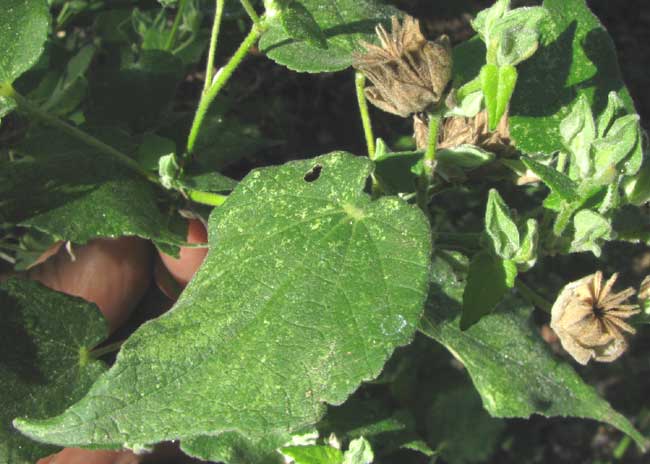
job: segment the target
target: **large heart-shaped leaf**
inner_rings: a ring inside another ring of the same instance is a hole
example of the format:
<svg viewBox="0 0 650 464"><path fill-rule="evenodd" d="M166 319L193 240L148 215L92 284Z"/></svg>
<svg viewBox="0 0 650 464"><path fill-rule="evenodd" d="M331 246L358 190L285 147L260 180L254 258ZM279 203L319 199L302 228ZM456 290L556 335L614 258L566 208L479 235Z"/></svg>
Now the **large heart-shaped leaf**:
<svg viewBox="0 0 650 464"><path fill-rule="evenodd" d="M0 43L2 47L0 54L0 83L11 83L18 77L33 66L41 55L47 37L50 17L47 2L43 0L3 0L1 7L0 20Z"/></svg>
<svg viewBox="0 0 650 464"><path fill-rule="evenodd" d="M24 415L35 418L41 418L60 413L68 406L81 398L93 382L105 369L104 364L89 357L89 351L107 336L107 323L96 306L80 299L50 290L38 283L26 280L11 279L0 284L0 304L2 319L0 326L0 393L2 400L0 411L0 462L15 464L33 464L37 459L57 450L52 447L36 443L21 435L10 425L15 416Z"/></svg>
<svg viewBox="0 0 650 464"><path fill-rule="evenodd" d="M431 243L428 223L420 210L393 196L373 201L363 190L373 165L369 160L339 152L315 158L252 171L236 188L223 206L214 210L209 223L210 250L202 266L171 312L142 326L127 341L110 371L99 379L85 398L61 415L45 421L16 421L16 425L26 434L43 441L68 445L124 445L134 447L172 438L184 438L235 430L251 436L296 429L316 422L324 413L324 403L340 404L364 381L376 377L394 348L409 342L418 323L427 292Z"/></svg>
<svg viewBox="0 0 650 464"><path fill-rule="evenodd" d="M260 38L260 49L276 62L296 71L317 73L339 71L351 66L354 53L365 51L358 41L375 42L375 26L379 23L388 23L392 15L401 14L396 8L383 4L377 0L297 0L320 28L325 38L324 44L308 40L297 40L289 36L282 23L282 11L269 11L268 28Z"/></svg>
<svg viewBox="0 0 650 464"><path fill-rule="evenodd" d="M546 28L542 47L527 61L520 65L518 84L511 103L510 114L510 132L518 148L526 153L550 153L563 148L559 132L560 121L568 114L573 104L580 95L586 96L597 116L606 108L609 91L616 91L623 97L630 111L634 109L621 78L614 46L607 32L587 6L585 0L545 0L543 6L547 9L552 27Z"/></svg>
<svg viewBox="0 0 650 464"><path fill-rule="evenodd" d="M593 419L611 424L634 439L641 448L645 447L645 439L624 416L618 413L589 386L583 381L569 365L557 359L536 332L530 321L531 307L512 295L499 305L494 313L488 315L466 331L461 331L459 327L460 306L459 302L463 291L462 273L455 271L445 260L436 257L433 264L431 293L421 327L422 332L444 345L464 364L483 400L484 406L493 417L528 417L533 414L548 416L569 416Z"/></svg>

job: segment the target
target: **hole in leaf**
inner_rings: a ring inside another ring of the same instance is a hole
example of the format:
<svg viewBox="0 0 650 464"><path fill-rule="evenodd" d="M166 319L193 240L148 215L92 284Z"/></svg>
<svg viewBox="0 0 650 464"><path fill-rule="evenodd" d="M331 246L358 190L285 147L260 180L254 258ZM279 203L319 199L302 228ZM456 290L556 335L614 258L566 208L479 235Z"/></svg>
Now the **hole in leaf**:
<svg viewBox="0 0 650 464"><path fill-rule="evenodd" d="M313 182L317 180L320 176L322 170L322 166L320 165L315 165L312 169L305 174L304 179L307 182Z"/></svg>

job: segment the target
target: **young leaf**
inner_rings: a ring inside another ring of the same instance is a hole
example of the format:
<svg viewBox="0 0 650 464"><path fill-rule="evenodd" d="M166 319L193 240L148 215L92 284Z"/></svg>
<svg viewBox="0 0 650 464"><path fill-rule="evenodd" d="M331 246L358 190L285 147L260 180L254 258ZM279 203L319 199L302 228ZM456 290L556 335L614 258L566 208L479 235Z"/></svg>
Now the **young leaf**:
<svg viewBox="0 0 650 464"><path fill-rule="evenodd" d="M483 400L484 407L494 417L514 417L527 418L534 413L548 417L557 416L569 416L593 419L608 423L629 435L643 450L646 446L644 438L625 417L613 410L609 404L599 396L595 389L583 382L570 365L557 359L532 325L530 319L532 308L515 297L507 297L497 310L466 331L459 330L458 323L460 300L463 291L462 274L458 276L448 263L439 258L434 258L432 274L432 285L425 315L421 323L421 331L446 347L464 364Z"/></svg>
<svg viewBox="0 0 650 464"><path fill-rule="evenodd" d="M348 450L344 453L343 460L343 464L371 464L375 458L370 443L363 437L359 438L351 441Z"/></svg>
<svg viewBox="0 0 650 464"><path fill-rule="evenodd" d="M504 260L486 252L481 252L473 257L468 271L467 282L463 295L462 314L460 325L461 330L466 330L492 311L504 297L509 289L513 287L517 272L516 266L512 261Z"/></svg>
<svg viewBox="0 0 650 464"><path fill-rule="evenodd" d="M504 16L510 7L511 0L496 0L492 6L481 11L477 15L475 19L471 21L472 28L476 31L486 44L491 41L491 37L490 33L493 28L495 23Z"/></svg>
<svg viewBox="0 0 650 464"><path fill-rule="evenodd" d="M2 0L2 12L0 16L0 44L2 44L2 51L0 55L0 84L10 84L17 78L35 64L43 51L48 32L50 18L48 5L46 0Z"/></svg>
<svg viewBox="0 0 650 464"><path fill-rule="evenodd" d="M123 346L116 362L109 372L100 378L85 398L62 415L43 421L17 421L21 431L40 440L69 445L126 445L132 447L164 440L237 430L246 435L295 430L317 421L324 413L324 403L341 404L362 381L376 377L395 348L411 341L427 292L431 243L429 225L421 211L392 196L373 201L363 191L373 166L369 160L338 152L311 159L252 171L210 217L209 232L210 250L204 263L170 312L140 327ZM156 410L155 418L144 412Z"/></svg>
<svg viewBox="0 0 650 464"><path fill-rule="evenodd" d="M494 23L490 32L490 41L488 45L488 63L490 63L490 48L494 46L496 50L495 63L501 67L514 66L530 58L538 49L541 32L541 23L548 18L548 12L542 7L529 7L527 8L519 8L509 11Z"/></svg>
<svg viewBox="0 0 650 464"><path fill-rule="evenodd" d="M516 84L517 78L517 71L515 67L509 65L503 66L499 66L491 64L487 64L481 69L480 78L488 116L490 130L494 131L505 113Z"/></svg>
<svg viewBox="0 0 650 464"><path fill-rule="evenodd" d="M343 454L340 450L330 446L316 445L312 445L308 446L295 446L285 447L281 449L282 453L292 459L295 464L343 464Z"/></svg>
<svg viewBox="0 0 650 464"><path fill-rule="evenodd" d="M33 464L38 459L55 451L53 447L34 442L19 434L10 423L17 416L42 418L63 412L67 406L79 400L98 376L105 370L104 364L89 357L89 350L107 337L107 324L97 307L78 298L68 296L51 290L35 282L22 279L11 279L0 283L0 306L2 310L2 322L0 326L0 393L3 403L0 413L0 462L15 464Z"/></svg>
<svg viewBox="0 0 650 464"><path fill-rule="evenodd" d="M317 46L301 40L296 40L288 34L282 24L282 10L278 11L273 8L267 8L268 28L262 36L259 43L260 49L276 62L296 71L313 73L339 71L351 66L354 53L365 51L358 41L375 42L375 26L380 23L388 23L391 16L400 14L399 10L375 0L294 0L294 3L301 5L314 20L326 39L325 43Z"/></svg>
<svg viewBox="0 0 650 464"><path fill-rule="evenodd" d="M620 75L614 46L607 32L589 9L585 0L544 0L543 7L549 12L549 27L545 27L541 47L531 58L519 66L518 91L514 94L509 111L510 132L516 146L525 153L551 153L564 149L559 130L559 124L580 95L584 95L596 112L606 106L607 96L610 91L618 91L629 112L634 112L634 108Z"/></svg>
<svg viewBox="0 0 650 464"><path fill-rule="evenodd" d="M571 202L580 200L576 183L567 176L553 168L538 162L526 156L522 156L521 160L527 168L534 172L549 188L553 192L566 201Z"/></svg>
<svg viewBox="0 0 650 464"><path fill-rule="evenodd" d="M325 35L312 15L303 4L296 0L291 0L285 5L281 5L279 14L281 23L285 31L290 38L300 41L305 40L309 45L323 49L327 49L327 43Z"/></svg>
<svg viewBox="0 0 650 464"><path fill-rule="evenodd" d="M618 165L630 157L633 153L636 147L640 145L640 137L639 116L636 114L630 114L622 117L616 120L608 131L605 137L596 140L593 144L593 152L595 168L597 175L607 170L616 170ZM632 163L626 163L625 172L628 175L634 175L640 169L642 153L639 149L640 157Z"/></svg>
<svg viewBox="0 0 650 464"><path fill-rule="evenodd" d="M147 133L142 137L142 141L137 150L135 157L139 164L146 169L153 171L157 171L159 168L159 159L163 156L176 152L176 144L171 140L151 133Z"/></svg>
<svg viewBox="0 0 650 464"><path fill-rule="evenodd" d="M597 123L598 138L604 137L614 121L618 119L619 115L625 108L625 104L615 91L611 91L608 95L608 101L607 106L598 118Z"/></svg>
<svg viewBox="0 0 650 464"><path fill-rule="evenodd" d="M650 201L650 156L646 156L640 169L640 170L634 178L628 178L623 184L624 188L623 189L628 202L635 205L640 206Z"/></svg>
<svg viewBox="0 0 650 464"><path fill-rule="evenodd" d="M612 228L610 220L595 212L586 209L578 212L574 217L574 223L575 235L570 247L570 252L577 252L590 251L598 258L601 254L601 244L605 241L613 239Z"/></svg>
<svg viewBox="0 0 650 464"><path fill-rule="evenodd" d="M249 464L253 463L276 464L283 464L283 458L277 450L291 441L291 434L284 432L268 432L262 438L246 437L236 432L228 432L215 436L203 436L186 439L181 442L181 448L187 455L206 461L212 461L230 464Z"/></svg>
<svg viewBox="0 0 650 464"><path fill-rule="evenodd" d="M596 128L591 108L586 96L582 95L578 99L571 111L560 123L560 132L564 145L572 156L572 168L576 168L579 176L583 179L589 178L593 168L591 154L591 148L592 144L596 138Z"/></svg>
<svg viewBox="0 0 650 464"><path fill-rule="evenodd" d="M496 189L491 189L489 193L486 209L485 222L485 229L490 239L495 254L505 259L511 259L520 248L520 239L519 232L516 225L511 218L508 207Z"/></svg>
<svg viewBox="0 0 650 464"><path fill-rule="evenodd" d="M539 225L535 219L529 219L526 223L526 228L524 237L520 248L517 253L513 258L513 260L517 265L518 270L524 272L532 268L535 264L537 260L537 250L539 239Z"/></svg>

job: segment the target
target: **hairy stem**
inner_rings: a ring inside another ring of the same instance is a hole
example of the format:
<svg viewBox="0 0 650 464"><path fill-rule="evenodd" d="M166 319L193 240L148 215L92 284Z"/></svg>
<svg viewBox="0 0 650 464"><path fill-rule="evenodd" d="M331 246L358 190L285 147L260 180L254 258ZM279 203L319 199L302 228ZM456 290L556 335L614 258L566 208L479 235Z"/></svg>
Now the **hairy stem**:
<svg viewBox="0 0 650 464"><path fill-rule="evenodd" d="M165 50L169 51L175 43L184 8L187 0L180 0L174 21L172 25L172 28L167 39L165 46Z"/></svg>
<svg viewBox="0 0 650 464"><path fill-rule="evenodd" d="M241 3L246 12L249 16L255 25L259 28L262 26L260 17L259 16L251 4L249 0L240 0Z"/></svg>
<svg viewBox="0 0 650 464"><path fill-rule="evenodd" d="M375 139L369 114L367 101L364 92L366 78L361 72L357 71L355 74L355 83L357 99L366 142L368 157L373 161L375 157Z"/></svg>
<svg viewBox="0 0 650 464"><path fill-rule="evenodd" d="M90 351L90 355L92 358L96 359L106 354L113 352L118 351L126 340L122 340L94 349Z"/></svg>
<svg viewBox="0 0 650 464"><path fill-rule="evenodd" d="M195 147L196 141L206 114L210 106L220 91L225 85L244 58L249 50L260 36L260 28L254 25L235 53L226 65L220 69L210 87L202 95L196 112L194 118L187 143L187 154L191 155Z"/></svg>
<svg viewBox="0 0 650 464"><path fill-rule="evenodd" d="M540 309L541 309L547 313L551 314L552 303L547 300L532 289L521 280L521 278L516 278L515 285L520 294L529 302Z"/></svg>
<svg viewBox="0 0 650 464"><path fill-rule="evenodd" d="M435 157L436 153L438 134L443 111L428 112L429 126L428 141L426 150L423 156L423 171L418 182L416 194L417 204L425 213L428 217L430 215L428 207L429 201L429 192L434 180L435 167L436 161Z"/></svg>
<svg viewBox="0 0 650 464"><path fill-rule="evenodd" d="M42 110L17 92L13 91L12 96L15 100L22 111L50 126L54 127L110 156L124 165L153 182L158 183L158 177L147 171L129 156L119 151L96 138L58 118Z"/></svg>
<svg viewBox="0 0 650 464"><path fill-rule="evenodd" d="M207 205L214 206L219 206L224 203L228 196L208 192L193 190L187 190L186 193L189 199L195 202Z"/></svg>
<svg viewBox="0 0 650 464"><path fill-rule="evenodd" d="M225 0L216 0L216 7L211 34L209 50L207 58L204 87L203 92L207 92L212 82L214 71L214 62L216 51L219 32L224 8Z"/></svg>

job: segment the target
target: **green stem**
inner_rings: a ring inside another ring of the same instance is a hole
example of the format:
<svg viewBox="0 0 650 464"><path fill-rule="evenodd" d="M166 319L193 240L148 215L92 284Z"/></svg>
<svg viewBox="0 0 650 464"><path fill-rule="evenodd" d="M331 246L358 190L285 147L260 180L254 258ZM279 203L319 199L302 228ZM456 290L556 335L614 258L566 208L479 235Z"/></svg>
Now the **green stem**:
<svg viewBox="0 0 650 464"><path fill-rule="evenodd" d="M262 23L261 25L261 20L259 16L249 1L250 0L240 0L241 3L243 7L255 25L256 26L261 29Z"/></svg>
<svg viewBox="0 0 650 464"><path fill-rule="evenodd" d="M165 50L170 51L174 43L175 43L176 37L182 17L182 14L187 0L180 0L179 4L173 24L165 46Z"/></svg>
<svg viewBox="0 0 650 464"><path fill-rule="evenodd" d="M88 134L60 119L59 118L44 111L14 90L12 89L12 96L23 111L46 124L56 128L112 157L124 165L153 182L158 183L158 178L154 175L143 168L134 160L127 155L106 144L100 140Z"/></svg>
<svg viewBox="0 0 650 464"><path fill-rule="evenodd" d="M355 74L355 83L357 99L362 123L367 147L368 156L371 160L375 160L375 140L372 127L371 120L369 115L368 106L364 91L366 78L361 72L357 71Z"/></svg>
<svg viewBox="0 0 650 464"><path fill-rule="evenodd" d="M216 51L219 32L224 8L225 0L216 0L215 16L214 16L211 34L209 50L207 58L204 86L203 93L207 92L212 82L214 71L214 62Z"/></svg>
<svg viewBox="0 0 650 464"><path fill-rule="evenodd" d="M567 153L563 151L560 151L557 162L556 169L563 174L566 166L567 158Z"/></svg>
<svg viewBox="0 0 650 464"><path fill-rule="evenodd" d="M518 277L515 282L515 286L522 296L532 304L542 310L550 314L552 307L552 303L547 300L532 289L528 286Z"/></svg>
<svg viewBox="0 0 650 464"><path fill-rule="evenodd" d="M441 112L428 112L429 124L428 144L423 159L423 164L424 174L426 177L430 186L433 181L435 166L435 159L438 135L441 118Z"/></svg>
<svg viewBox="0 0 650 464"><path fill-rule="evenodd" d="M213 206L219 206L225 202L228 197L227 196L214 193L207 192L194 190L187 190L186 193L189 199L197 203Z"/></svg>
<svg viewBox="0 0 650 464"><path fill-rule="evenodd" d="M189 134L187 144L187 155L191 154L194 150L197 138L202 124L210 105L227 82L260 35L260 28L254 25L231 59L216 75L214 81L210 86L207 91L202 94Z"/></svg>
<svg viewBox="0 0 650 464"><path fill-rule="evenodd" d="M121 340L116 342L94 349L90 352L90 356L96 359L106 354L117 351L119 350L126 340Z"/></svg>

